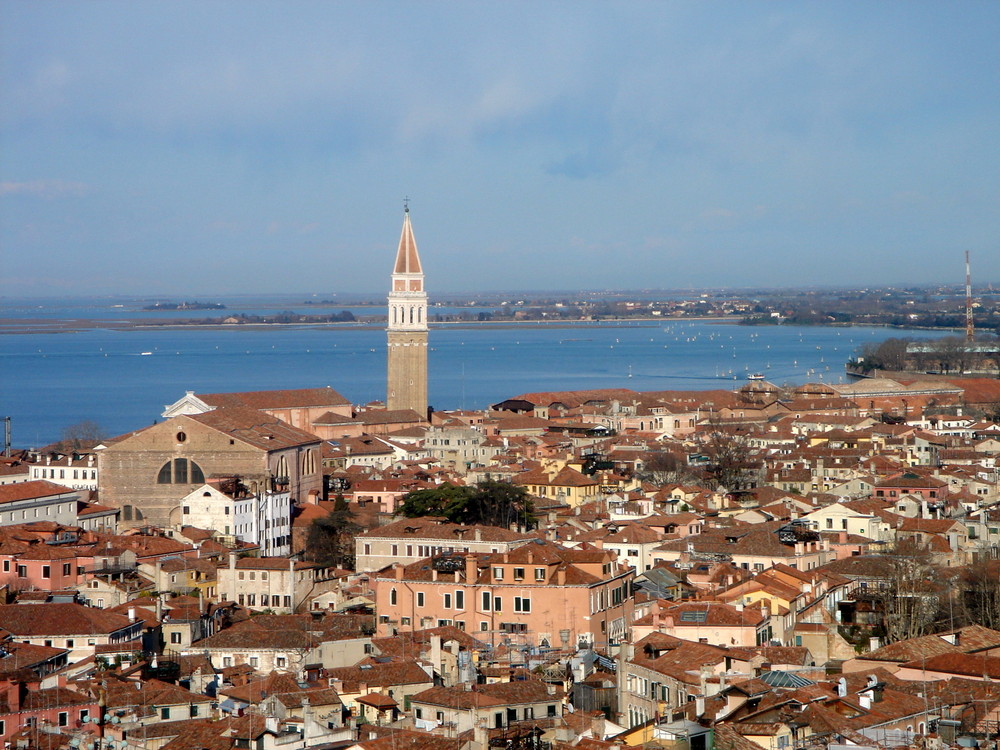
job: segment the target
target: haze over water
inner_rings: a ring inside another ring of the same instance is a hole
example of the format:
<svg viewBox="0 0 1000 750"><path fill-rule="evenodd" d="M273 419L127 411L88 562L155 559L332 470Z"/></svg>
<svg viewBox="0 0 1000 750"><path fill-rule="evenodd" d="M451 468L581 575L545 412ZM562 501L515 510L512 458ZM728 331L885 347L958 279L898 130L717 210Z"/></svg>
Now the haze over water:
<svg viewBox="0 0 1000 750"><path fill-rule="evenodd" d="M0 415L12 415L15 446L39 446L59 439L63 427L84 420L95 420L111 435L142 427L160 418L163 407L188 391L215 392L331 386L356 404L384 398L386 357L384 330L343 325L204 328L91 329L60 333L0 334ZM522 392L619 387L637 390L694 390L739 387L748 373L761 372L774 383L844 382L843 364L862 343L898 336L935 337L943 332L875 328L753 327L707 321L608 322L565 325L501 324L431 326L429 372L430 403L437 409L482 408Z"/></svg>

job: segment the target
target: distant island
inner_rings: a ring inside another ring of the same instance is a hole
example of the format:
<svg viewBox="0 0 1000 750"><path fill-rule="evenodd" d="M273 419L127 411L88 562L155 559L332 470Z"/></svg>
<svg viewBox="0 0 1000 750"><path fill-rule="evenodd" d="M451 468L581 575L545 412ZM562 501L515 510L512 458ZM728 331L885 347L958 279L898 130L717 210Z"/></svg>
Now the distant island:
<svg viewBox="0 0 1000 750"><path fill-rule="evenodd" d="M147 311L157 311L166 310L170 311L181 310L219 310L226 309L225 305L221 303L206 303L196 301L192 302L182 302L178 303L172 302L158 302L141 308Z"/></svg>

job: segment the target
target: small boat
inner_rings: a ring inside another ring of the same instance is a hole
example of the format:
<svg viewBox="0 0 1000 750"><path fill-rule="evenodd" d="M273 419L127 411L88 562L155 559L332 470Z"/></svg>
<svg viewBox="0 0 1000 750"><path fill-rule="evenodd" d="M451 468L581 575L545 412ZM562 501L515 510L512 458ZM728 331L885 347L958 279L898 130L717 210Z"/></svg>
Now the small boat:
<svg viewBox="0 0 1000 750"><path fill-rule="evenodd" d="M145 351L140 353L140 356L151 356L153 352L149 351Z"/></svg>
<svg viewBox="0 0 1000 750"><path fill-rule="evenodd" d="M747 375L747 379L753 381L761 381L765 380L765 375L762 373L752 373Z"/></svg>

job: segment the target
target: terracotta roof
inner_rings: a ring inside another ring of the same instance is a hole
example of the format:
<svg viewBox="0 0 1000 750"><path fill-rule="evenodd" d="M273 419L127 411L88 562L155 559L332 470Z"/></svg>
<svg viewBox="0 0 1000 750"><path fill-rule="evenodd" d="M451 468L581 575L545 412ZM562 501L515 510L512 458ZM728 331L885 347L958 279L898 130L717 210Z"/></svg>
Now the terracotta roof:
<svg viewBox="0 0 1000 750"><path fill-rule="evenodd" d="M103 610L72 603L46 603L42 604L26 604L0 605L0 627L17 637L23 638L47 636L100 635L109 634L126 628L131 624L128 617Z"/></svg>
<svg viewBox="0 0 1000 750"><path fill-rule="evenodd" d="M340 406L349 405L349 401L329 386L324 388L297 389L224 393L196 394L199 399L210 406L217 407L243 407L256 410L269 409Z"/></svg>
<svg viewBox="0 0 1000 750"><path fill-rule="evenodd" d="M33 480L25 482L4 485L0 485L0 503L5 503L23 500L48 497L67 494L78 494L76 490L45 480Z"/></svg>
<svg viewBox="0 0 1000 750"><path fill-rule="evenodd" d="M317 436L294 427L285 422L262 411L240 407L223 407L204 413L179 417L174 419L192 419L250 445L268 451L321 442Z"/></svg>

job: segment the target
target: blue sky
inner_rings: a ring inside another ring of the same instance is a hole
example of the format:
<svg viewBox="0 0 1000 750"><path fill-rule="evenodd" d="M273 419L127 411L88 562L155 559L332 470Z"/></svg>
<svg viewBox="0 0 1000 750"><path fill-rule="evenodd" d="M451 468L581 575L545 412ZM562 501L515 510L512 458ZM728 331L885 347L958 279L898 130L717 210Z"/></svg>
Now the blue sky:
<svg viewBox="0 0 1000 750"><path fill-rule="evenodd" d="M997 0L942 2L336 2L171 1L61 2L0 0L0 294L172 293L186 298L245 292L384 292L408 197L431 293L487 290L962 282L964 251L971 250L975 280L1000 282L1000 9Z"/></svg>

